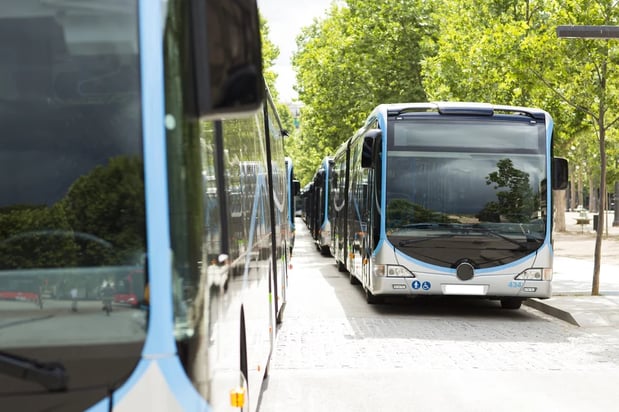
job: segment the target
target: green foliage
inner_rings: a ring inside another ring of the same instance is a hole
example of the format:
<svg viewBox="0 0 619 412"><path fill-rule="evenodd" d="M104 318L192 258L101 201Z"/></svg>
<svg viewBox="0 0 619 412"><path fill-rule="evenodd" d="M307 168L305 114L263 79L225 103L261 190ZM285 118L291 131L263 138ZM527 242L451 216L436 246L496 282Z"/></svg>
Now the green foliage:
<svg viewBox="0 0 619 412"><path fill-rule="evenodd" d="M278 114L284 130L286 130L289 134L293 133L295 128L293 120L293 116L288 106L283 103L279 102L275 104L276 108Z"/></svg>
<svg viewBox="0 0 619 412"><path fill-rule="evenodd" d="M279 55L280 52L278 47L269 39L269 27L267 22L264 18L260 17L260 27L262 48L263 70L265 81L273 97L274 101L277 101L277 92L275 85L277 75L272 69L275 61Z"/></svg>
<svg viewBox="0 0 619 412"><path fill-rule="evenodd" d="M547 0L472 2L465 0L453 0L439 4L432 15L434 24L439 27L438 36L425 44L434 52L422 63L425 90L431 100L487 101L494 103L541 107L551 113L555 122L555 155L571 157L587 174L596 173L595 168L600 166L600 148L592 137L603 135L606 127L616 122L618 111L617 85L619 81L619 71L609 69L618 60L619 50L613 41L576 39L557 39L556 32L557 25L615 25L619 17L619 10L608 0L599 1L593 5L583 0L560 1ZM614 167L615 162L609 162L610 167Z"/></svg>
<svg viewBox="0 0 619 412"><path fill-rule="evenodd" d="M328 154L332 154L339 145L354 133L375 106L381 103L426 100L422 86L420 62L423 58L422 39L432 33L426 17L433 2L420 0L371 2L359 0L348 0L344 6L333 5L324 19L316 21L308 27L304 28L297 40L298 50L293 59L293 64L297 71L297 89L300 99L305 105L301 113L301 135L292 150L294 157L299 159L297 166L303 185L309 181L321 158ZM307 166L300 164L300 160L312 163ZM306 174L305 170L312 170L311 174Z"/></svg>
<svg viewBox="0 0 619 412"><path fill-rule="evenodd" d="M317 167L324 157L324 151L319 149L317 146L312 146L306 142L299 131L295 130L292 134L285 142L286 155L291 157L293 160L295 176L300 182L301 188L311 181Z"/></svg>
<svg viewBox="0 0 619 412"><path fill-rule="evenodd" d="M544 108L553 116L555 128L554 155L567 157L589 175L600 174L600 137L608 144L609 181L616 179L618 135L613 129L619 122L619 71L615 68L619 60L619 48L615 40L558 39L556 33L557 25L617 25L619 10L611 0L602 0L592 3L581 0L494 0L483 2L464 0L432 1L411 0L387 1L348 0L332 5L325 17L304 28L297 40L298 50L292 60L297 72L297 91L305 106L302 111L302 130L286 150L294 157L303 184L308 182L321 159L357 130L371 109L379 103L432 100L475 101Z"/></svg>
<svg viewBox="0 0 619 412"><path fill-rule="evenodd" d="M289 108L285 104L278 101L278 92L275 86L277 75L273 69L274 62L278 57L280 53L279 49L269 38L269 27L267 22L261 17L260 22L262 49L263 65L263 72L266 83L276 107L283 129L293 134L294 127L293 118ZM288 144L286 141L286 147Z"/></svg>

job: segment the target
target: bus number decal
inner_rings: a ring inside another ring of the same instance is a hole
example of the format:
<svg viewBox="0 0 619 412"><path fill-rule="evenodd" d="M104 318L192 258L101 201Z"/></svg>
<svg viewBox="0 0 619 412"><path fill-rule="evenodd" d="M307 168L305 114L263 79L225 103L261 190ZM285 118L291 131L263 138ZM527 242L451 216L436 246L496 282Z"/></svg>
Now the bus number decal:
<svg viewBox="0 0 619 412"><path fill-rule="evenodd" d="M511 288L518 288L518 289L522 288L523 284L523 282L521 281L511 281L508 283L508 287Z"/></svg>

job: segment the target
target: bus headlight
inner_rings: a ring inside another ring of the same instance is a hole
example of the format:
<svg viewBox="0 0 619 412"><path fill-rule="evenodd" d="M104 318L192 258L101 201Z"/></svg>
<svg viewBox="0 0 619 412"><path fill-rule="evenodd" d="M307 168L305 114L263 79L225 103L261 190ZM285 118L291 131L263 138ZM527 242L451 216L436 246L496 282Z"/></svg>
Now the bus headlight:
<svg viewBox="0 0 619 412"><path fill-rule="evenodd" d="M540 281L543 280L547 281L552 280L553 272L551 268L532 268L524 271L519 274L514 278L517 280L536 280Z"/></svg>
<svg viewBox="0 0 619 412"><path fill-rule="evenodd" d="M388 277L415 277L415 275L403 266L393 265L380 265L377 264L373 265L374 275L381 277L387 276Z"/></svg>

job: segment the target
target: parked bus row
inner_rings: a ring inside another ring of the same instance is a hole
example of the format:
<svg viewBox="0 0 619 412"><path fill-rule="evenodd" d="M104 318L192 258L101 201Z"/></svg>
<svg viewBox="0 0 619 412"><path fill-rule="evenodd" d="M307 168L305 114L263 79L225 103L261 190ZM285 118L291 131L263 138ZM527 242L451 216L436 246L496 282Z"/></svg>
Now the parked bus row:
<svg viewBox="0 0 619 412"><path fill-rule="evenodd" d="M472 103L440 103L383 104L375 108L357 133L342 143L334 154L324 159L310 183L303 190L304 219L322 255L333 256L339 270L348 272L351 284L361 284L369 304L381 302L388 296L443 295L477 296L499 300L504 308L517 309L526 298L547 298L551 296L553 244L552 239L553 210L552 191L565 189L567 182L567 161L553 157L553 120L546 111L531 108Z"/></svg>
<svg viewBox="0 0 619 412"><path fill-rule="evenodd" d="M0 411L257 411L262 385L287 300L288 270L294 240L291 199L295 187L292 161L284 159L284 130L263 79L258 14L255 0L169 0L154 8L150 0L129 0L121 2L8 0L0 12L0 42L4 54L0 67L5 81L0 89L0 116L3 127L0 186Z"/></svg>

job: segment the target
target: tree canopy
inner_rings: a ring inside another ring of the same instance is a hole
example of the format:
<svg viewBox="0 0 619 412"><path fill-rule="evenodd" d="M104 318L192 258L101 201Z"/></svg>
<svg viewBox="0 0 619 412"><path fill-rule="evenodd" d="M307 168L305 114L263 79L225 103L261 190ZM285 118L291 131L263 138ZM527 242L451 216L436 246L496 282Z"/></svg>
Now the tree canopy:
<svg viewBox="0 0 619 412"><path fill-rule="evenodd" d="M603 212L607 184L618 178L618 167L619 79L619 49L616 39L559 39L555 31L558 25L618 25L619 9L612 0L492 0L481 2L465 0L408 0L390 1L346 0L334 3L323 18L304 28L297 40L298 49L293 58L293 65L297 72L297 89L300 99L305 105L301 112L301 129L288 147L295 163L302 184L309 182L321 159L330 154L360 127L372 108L381 103L442 100L490 102L496 104L539 107L549 112L554 120L553 154L570 158L572 184L588 175L589 207ZM556 206L559 213L565 210L565 197L559 196ZM596 245L596 262L599 254L602 230L600 225ZM594 193L602 193L599 206Z"/></svg>
<svg viewBox="0 0 619 412"><path fill-rule="evenodd" d="M302 154L303 163L296 162L296 170L303 184L309 181L321 159L332 152L358 128L374 106L380 103L407 101L422 101L426 99L421 80L422 41L430 32L428 14L424 9L431 6L431 2L419 0L374 2L359 0L348 0L344 6L333 4L326 17L305 28L297 39L298 50L293 57L293 65L297 72L297 89L300 99L305 105L301 111L302 125L301 134L291 155Z"/></svg>
<svg viewBox="0 0 619 412"><path fill-rule="evenodd" d="M619 73L608 69L608 65L616 63L618 50L613 41L586 40L570 41L557 38L556 27L561 24L615 24L619 11L613 9L611 1L601 0L591 4L582 0L559 1L555 0L494 0L486 2L419 0L384 1L349 0L333 4L323 18L304 28L297 40L298 49L293 58L293 64L297 72L297 91L303 104L301 130L291 144L292 155L304 161L296 165L303 184L308 182L322 158L355 132L372 108L381 103L435 100L475 101L539 107L549 111L555 120L555 152L568 157L576 139L584 155L576 159L588 173L599 173L588 156L599 151L595 143L599 126L594 125L591 115L599 116L598 103L603 96L606 122L612 127L616 112L614 96Z"/></svg>

